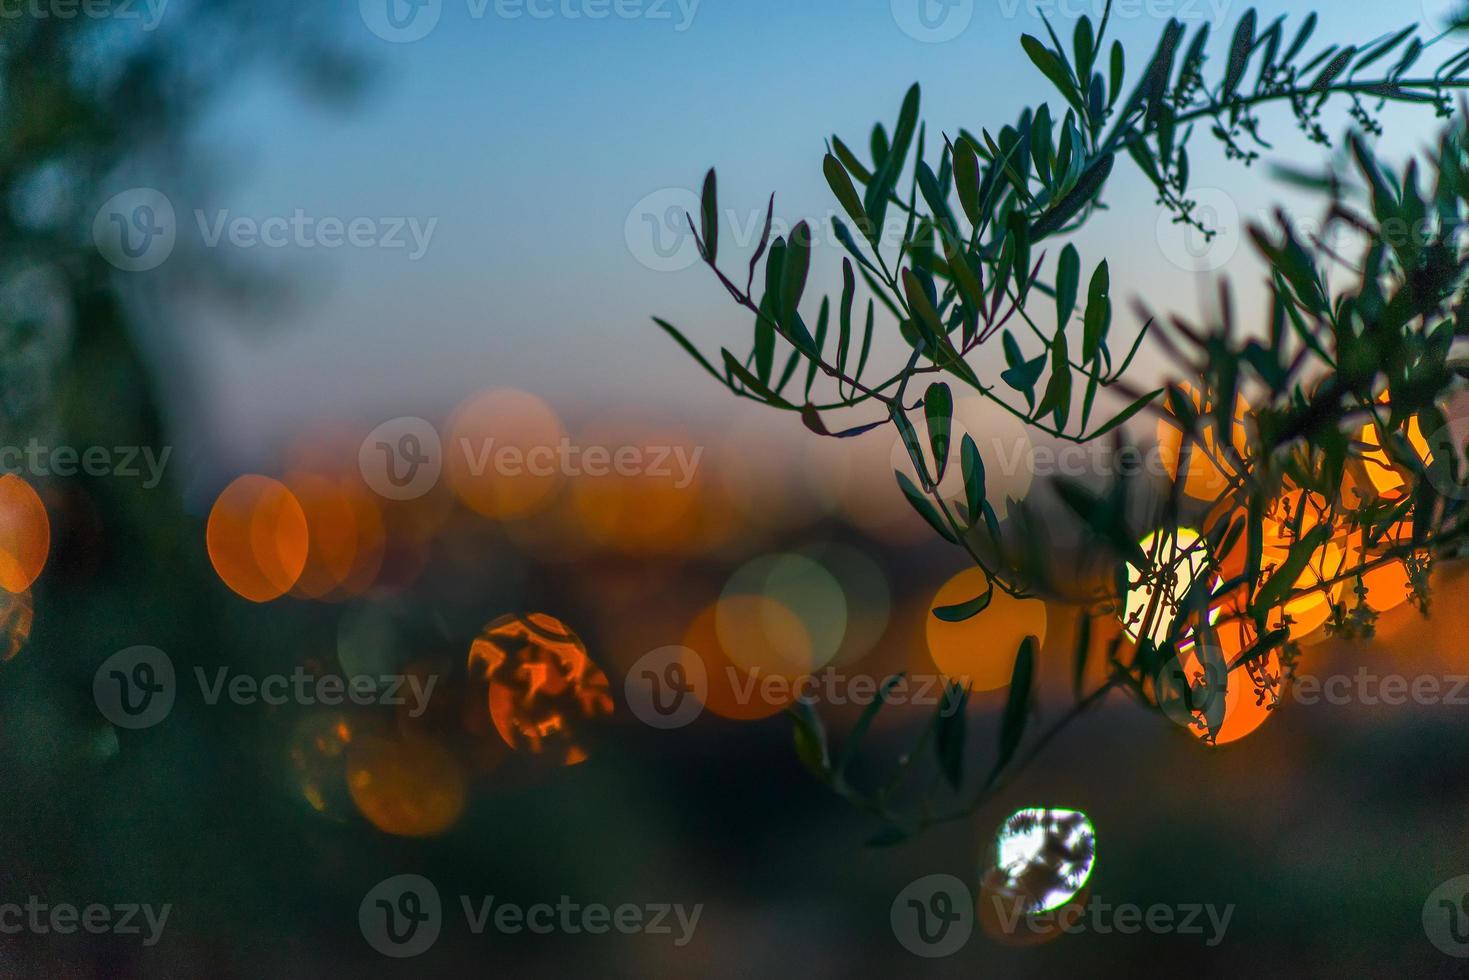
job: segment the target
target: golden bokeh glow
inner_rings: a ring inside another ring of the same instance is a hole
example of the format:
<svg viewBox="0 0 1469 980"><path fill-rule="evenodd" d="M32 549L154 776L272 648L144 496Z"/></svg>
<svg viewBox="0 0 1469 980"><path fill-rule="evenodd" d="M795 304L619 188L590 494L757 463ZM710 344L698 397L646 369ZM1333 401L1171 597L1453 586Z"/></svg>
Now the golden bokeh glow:
<svg viewBox="0 0 1469 980"><path fill-rule="evenodd" d="M25 480L14 474L0 475L0 589L17 594L27 591L44 568L50 550L50 525L46 510L35 490Z"/></svg>
<svg viewBox="0 0 1469 980"><path fill-rule="evenodd" d="M507 520L520 518L544 508L561 485L564 476L560 451L567 434L555 412L540 398L516 389L494 389L472 397L459 406L449 421L447 439L443 442L444 466L448 484L463 504L483 516Z"/></svg>
<svg viewBox="0 0 1469 980"><path fill-rule="evenodd" d="M1362 582L1367 590L1366 601L1369 607L1378 612L1385 612L1402 605L1408 601L1412 594L1409 574L1406 566L1400 559L1378 567L1362 574Z"/></svg>
<svg viewBox="0 0 1469 980"><path fill-rule="evenodd" d="M679 432L641 430L635 427L599 423L581 432L576 442L583 455L594 447L605 452L609 465L580 473L571 480L571 496L581 532L605 547L632 555L680 554L697 549L703 500L707 493L698 467L703 454L689 437Z"/></svg>
<svg viewBox="0 0 1469 980"><path fill-rule="evenodd" d="M1408 476L1393 463L1380 441L1376 425L1370 422L1359 432L1359 441L1363 444L1362 459L1370 482L1377 493L1388 495L1398 493L1406 486ZM1422 432L1417 416L1413 416L1409 421L1404 433L1412 450L1422 461L1427 462L1431 459L1430 447Z"/></svg>
<svg viewBox="0 0 1469 980"><path fill-rule="evenodd" d="M784 710L794 699L795 686L785 682L790 678L768 671L759 674L736 664L723 649L718 626L720 603L714 603L703 609L692 621L682 641L682 646L701 658L709 681L704 706L714 714L736 721L753 721L772 716ZM801 628L799 620L788 612L784 628L793 632ZM757 619L764 618L761 610L753 610ZM749 597L755 603L770 601ZM778 628L782 620L774 613ZM736 642L748 642L741 637Z"/></svg>
<svg viewBox="0 0 1469 980"><path fill-rule="evenodd" d="M1203 425L1201 442L1190 443L1188 465L1184 493L1197 500L1213 501L1227 490L1234 470L1214 425ZM1170 478L1176 480L1183 449L1183 432L1178 423L1168 418L1159 418L1156 429L1159 455ZM1231 443L1241 457L1247 457L1248 437L1245 422L1249 407L1242 396L1238 395L1231 427ZM1211 412L1212 408L1201 405L1201 393L1193 386L1185 384L1179 387L1191 400L1195 409L1201 412Z"/></svg>
<svg viewBox="0 0 1469 980"><path fill-rule="evenodd" d="M1278 654L1273 651L1268 655L1237 667L1227 675L1222 719L1213 744L1222 745L1242 739L1256 730L1275 713L1275 706L1284 694L1283 673ZM1165 689L1159 692L1160 699L1172 698L1173 702L1166 712L1175 720L1186 725L1191 734L1202 740L1208 740L1209 730L1202 704L1209 698L1208 685L1209 672L1204 666L1197 644L1188 644L1180 652L1178 660L1171 669L1176 672ZM1219 658L1226 666L1254 644L1253 630L1245 621L1234 619L1231 609L1230 621L1216 632L1210 642L1217 639ZM1181 700L1181 683L1186 681L1194 691L1195 710L1189 716Z"/></svg>
<svg viewBox="0 0 1469 980"><path fill-rule="evenodd" d="M732 663L748 674L797 678L810 674L820 666L815 659L811 637L800 616L784 603L767 595L735 594L722 597L716 605L716 627L719 647Z"/></svg>
<svg viewBox="0 0 1469 980"><path fill-rule="evenodd" d="M314 811L335 819L343 819L351 810L351 804L343 805L347 798L346 754L353 737L352 728L341 713L322 712L307 717L296 725L289 748L289 757L301 794Z"/></svg>
<svg viewBox="0 0 1469 980"><path fill-rule="evenodd" d="M614 709L606 674L590 660L585 645L563 622L543 613L503 616L488 625L472 643L468 658L470 676L487 682L487 707L497 732L509 747L538 755L544 754L568 766L586 760L585 730L588 722L610 715Z"/></svg>
<svg viewBox="0 0 1469 980"><path fill-rule="evenodd" d="M950 679L972 686L975 691L995 690L1009 685L1019 646L1027 636L1034 636L1044 645L1047 629L1047 607L1043 601L1032 599L1015 599L997 588L989 607L975 617L959 623L945 622L930 614L926 619L925 630L928 651L935 665ZM983 593L987 583L983 571L970 567L951 578L937 593L930 604L930 609L959 604L973 599Z"/></svg>
<svg viewBox="0 0 1469 980"><path fill-rule="evenodd" d="M1145 537L1140 543L1142 550L1150 557L1152 564L1140 581L1133 583L1126 596L1122 618L1124 630L1133 641L1137 641L1150 609L1154 609L1148 637L1156 643L1162 643L1171 629L1181 603L1195 580L1208 569L1209 557L1206 544L1194 529L1180 528L1171 534L1156 532ZM1211 610L1211 621L1217 617L1217 610Z"/></svg>
<svg viewBox="0 0 1469 980"><path fill-rule="evenodd" d="M293 589L293 594L303 598L320 599L331 594L344 585L358 563L359 531L357 524L359 510L346 487L327 477L308 473L287 474L285 482L301 506L307 523L309 543L306 563Z"/></svg>
<svg viewBox="0 0 1469 980"><path fill-rule="evenodd" d="M238 595L255 602L266 602L286 594L295 585L305 568L309 549L309 532L305 513L293 493L284 484L264 476L248 475L236 479L219 495L211 511L206 530L206 543L211 562L222 581Z"/></svg>
<svg viewBox="0 0 1469 980"><path fill-rule="evenodd" d="M1273 612L1269 625L1273 628L1285 625L1285 618L1289 617L1290 638L1299 641L1313 634L1330 619L1333 603L1340 601L1347 584L1337 579L1350 568L1353 549L1349 549L1344 534L1327 541L1313 554L1293 585L1293 590L1305 592L1285 604L1283 616L1279 610ZM1287 559L1295 542L1325 521L1333 520L1329 504L1320 494L1292 489L1281 496L1265 516L1263 530L1262 581L1267 581ZM1299 536L1291 531L1298 514L1300 519Z"/></svg>
<svg viewBox="0 0 1469 980"><path fill-rule="evenodd" d="M421 736L406 736L396 741L373 735L352 739L347 756L347 781L353 802L365 818L382 832L405 837L427 837L442 833L457 821L463 810L465 799L464 775L458 763L446 749L435 741Z"/></svg>
<svg viewBox="0 0 1469 980"><path fill-rule="evenodd" d="M718 627L723 648L733 661L746 669L791 676L810 675L830 663L841 648L848 629L849 600L840 582L821 562L808 555L792 553L768 554L745 564L732 575L723 592L719 609Z"/></svg>

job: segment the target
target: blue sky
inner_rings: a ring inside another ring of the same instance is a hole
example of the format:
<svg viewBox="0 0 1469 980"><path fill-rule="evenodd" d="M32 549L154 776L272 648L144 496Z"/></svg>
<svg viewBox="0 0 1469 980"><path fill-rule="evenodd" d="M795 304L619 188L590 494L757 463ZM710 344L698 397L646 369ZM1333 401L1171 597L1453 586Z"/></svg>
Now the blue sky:
<svg viewBox="0 0 1469 980"><path fill-rule="evenodd" d="M566 414L612 406L641 406L650 414L723 414L730 402L651 326L650 314L665 315L711 349L747 346L748 324L704 270L656 271L642 264L625 231L648 195L696 187L710 164L719 167L722 203L748 225L774 190L781 219L818 218L833 207L820 170L824 139L834 131L860 148L878 117L891 123L907 85L921 81L931 128L998 128L1048 89L1019 48L1019 35L1044 31L1033 10L1053 11L1058 31L1070 39L1069 12L1089 11L1099 0L954 0L952 40L927 44L904 32L908 0L701 0L620 0L629 16L587 17L599 0L535 0L550 17L501 17L494 0L476 17L477 0L443 0L436 26L419 41L390 43L367 28L374 0L344 3L338 30L373 66L373 82L360 106L347 111L311 106L275 79L256 75L239 84L202 127L196 141L221 168L206 201L178 192L180 235L199 235L193 211L259 218L301 211L312 217L437 220L422 259L389 249L287 250L244 257L291 269L302 294L262 332L247 313L219 306L189 311L187 348L214 406L201 422L227 454L248 455L299 430L304 419L335 415L375 421L410 412L436 413L485 386L515 385L536 392ZM1158 210L1130 167L1108 195L1113 209L1079 240L1087 268L1105 254L1124 298L1145 293L1156 307L1191 309L1214 280L1179 270L1159 247ZM1257 3L1263 16L1323 8L1318 39L1363 41L1419 18L1418 2ZM1114 32L1141 61L1171 12L1192 23L1221 11L1229 32L1246 5L1228 0L1119 0ZM1222 188L1229 204L1252 216L1286 195L1264 172L1224 164L1211 146L1195 157L1196 186ZM1321 153L1290 137L1294 122L1277 111L1268 120L1283 157L1315 162ZM1435 132L1429 113L1416 113L1390 131L1396 148L1422 146ZM1218 269L1247 285L1259 277L1243 249ZM817 274L830 283L840 256L834 246L817 256Z"/></svg>

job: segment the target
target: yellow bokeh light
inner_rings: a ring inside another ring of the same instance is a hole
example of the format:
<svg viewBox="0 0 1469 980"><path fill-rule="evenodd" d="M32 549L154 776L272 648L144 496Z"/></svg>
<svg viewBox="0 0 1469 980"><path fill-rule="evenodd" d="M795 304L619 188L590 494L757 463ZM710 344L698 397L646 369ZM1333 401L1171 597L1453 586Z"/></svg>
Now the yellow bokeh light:
<svg viewBox="0 0 1469 980"><path fill-rule="evenodd" d="M959 623L947 623L930 614L926 619L925 630L928 651L935 665L949 678L972 687L976 691L995 690L1009 685L1017 652L1026 636L1035 636L1040 644L1044 643L1047 630L1047 608L1043 601L1032 599L1015 599L997 588L988 608L976 616ZM952 577L935 595L930 605L932 609L964 603L982 594L988 584L984 574L979 568L969 568Z"/></svg>
<svg viewBox="0 0 1469 980"><path fill-rule="evenodd" d="M1216 500L1228 489L1234 469L1214 425L1203 425L1201 439L1190 443L1188 465L1184 489L1185 494L1195 499L1210 501ZM1183 430L1170 418L1159 418L1156 429L1159 455L1170 478L1176 480L1183 451ZM1243 459L1248 451L1248 437L1245 422L1249 407L1242 396L1237 396L1230 437L1234 449ZM1195 409L1202 413L1213 409L1202 404L1200 391L1192 385L1182 384L1179 389L1190 398Z"/></svg>
<svg viewBox="0 0 1469 980"><path fill-rule="evenodd" d="M1411 582L1407 567L1402 561L1394 561L1363 573L1362 582L1367 590L1366 602L1370 608L1378 612L1385 612L1405 604L1412 595Z"/></svg>
<svg viewBox="0 0 1469 980"><path fill-rule="evenodd" d="M1360 431L1358 441L1363 444L1361 458L1371 485L1378 494L1388 495L1398 493L1406 487L1408 475L1394 464L1380 441L1376 425L1369 421ZM1410 417L1404 433L1410 447L1423 463L1430 462L1432 456L1429 445L1422 432L1417 415Z"/></svg>
<svg viewBox="0 0 1469 980"><path fill-rule="evenodd" d="M1333 603L1340 600L1347 583L1339 578L1355 563L1357 550L1349 546L1344 535L1338 534L1316 550L1292 586L1292 590L1305 593L1292 599L1284 605L1283 614L1276 610L1269 625L1273 628L1285 625L1285 616L1290 618L1289 628L1291 639L1300 640L1314 633L1330 619ZM1323 523L1334 520L1329 502L1318 493L1292 489L1279 497L1264 518L1262 549L1262 580L1266 581L1286 562L1295 543ZM1299 515L1299 534L1293 533L1292 526Z"/></svg>
<svg viewBox="0 0 1469 980"><path fill-rule="evenodd" d="M1154 643L1162 643L1170 632L1180 604L1185 598L1191 586L1210 567L1207 545L1195 529L1180 528L1173 532L1155 532L1142 539L1139 546L1150 557L1151 565L1141 576L1141 580L1132 584L1125 599L1122 617L1123 629L1135 643L1151 610L1151 624L1148 635ZM1211 609L1210 621L1217 619L1218 609Z"/></svg>

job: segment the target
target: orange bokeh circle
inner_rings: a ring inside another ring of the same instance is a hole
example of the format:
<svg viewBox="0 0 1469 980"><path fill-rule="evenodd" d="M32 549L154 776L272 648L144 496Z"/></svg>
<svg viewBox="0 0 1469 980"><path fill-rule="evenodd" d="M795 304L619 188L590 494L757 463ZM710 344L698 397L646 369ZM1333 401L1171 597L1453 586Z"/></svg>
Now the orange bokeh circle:
<svg viewBox="0 0 1469 980"><path fill-rule="evenodd" d="M346 489L328 477L307 473L287 474L285 482L301 506L307 522L309 541L306 563L292 591L294 595L305 598L320 599L333 592L347 579L357 561L358 543L357 512Z"/></svg>
<svg viewBox="0 0 1469 980"><path fill-rule="evenodd" d="M598 543L631 555L674 554L696 551L710 489L700 472L703 453L690 437L679 431L653 430L614 421L594 424L578 433L578 446L582 456L570 486L571 504L583 532ZM597 465L591 465L590 452L599 452Z"/></svg>
<svg viewBox="0 0 1469 980"><path fill-rule="evenodd" d="M1382 446L1375 423L1369 422L1358 432L1358 440L1361 444L1361 461L1372 488L1380 495L1398 495L1406 488L1409 475L1396 464ZM1418 418L1410 418L1403 434L1413 452L1425 463L1431 460L1432 454L1431 448L1424 436Z"/></svg>
<svg viewBox="0 0 1469 980"><path fill-rule="evenodd" d="M1319 546L1293 584L1293 590L1310 590L1286 603L1282 610L1272 610L1269 625L1274 628L1284 625L1286 615L1290 618L1289 630L1292 640L1302 640L1314 633L1330 620L1333 603L1341 599L1347 583L1338 580L1354 563L1352 551L1343 536L1333 531L1334 536ZM1263 521L1262 581L1267 581L1288 559L1293 548L1298 541L1324 522L1333 520L1330 502L1319 493L1292 489L1278 497L1267 512ZM1298 514L1300 518L1300 528L1292 529Z"/></svg>
<svg viewBox="0 0 1469 980"><path fill-rule="evenodd" d="M499 519L517 519L544 508L563 481L562 448L567 435L557 415L544 401L529 393L513 389L496 389L477 394L460 405L449 420L449 436L443 445L448 485L465 506L482 515Z"/></svg>
<svg viewBox="0 0 1469 980"><path fill-rule="evenodd" d="M723 596L716 604L716 627L720 653L730 661L755 677L774 675L792 680L809 675L825 665L816 659L810 632L805 621L785 603L768 596L735 593Z"/></svg>
<svg viewBox="0 0 1469 980"><path fill-rule="evenodd" d="M1235 668L1227 677L1223 718L1213 743L1217 746L1240 740L1251 734L1275 714L1285 693L1282 667L1275 651L1262 658ZM1181 653L1183 673L1196 689L1204 672L1194 650ZM1208 739L1208 728L1201 711L1196 710L1186 724L1190 733L1202 740ZM1224 653L1225 661L1232 659L1237 653Z"/></svg>
<svg viewBox="0 0 1469 980"><path fill-rule="evenodd" d="M1406 603L1412 595L1411 580L1407 567L1403 561L1397 560L1363 573L1361 582L1367 591L1366 602L1369 607L1378 612L1386 612Z"/></svg>
<svg viewBox="0 0 1469 980"><path fill-rule="evenodd" d="M487 681L487 707L497 732L510 748L550 756L569 766L588 758L584 735L587 722L612 714L613 707L607 675L589 658L585 645L564 623L544 613L502 616L485 627L471 645L467 663L471 677Z"/></svg>
<svg viewBox="0 0 1469 980"><path fill-rule="evenodd" d="M385 534L381 513L369 492L354 482L314 473L298 472L287 475L285 482L300 504L307 522L309 542L306 564L290 593L299 598L335 600L362 594L372 585L382 561Z"/></svg>
<svg viewBox="0 0 1469 980"><path fill-rule="evenodd" d="M731 720L754 721L775 715L793 703L797 690L790 677L777 671L766 671L737 664L725 651L721 642L719 626L721 603L716 602L706 607L692 620L681 645L702 660L708 682L704 705L710 712ZM731 610L727 605L722 609L727 618ZM801 628L798 619L791 628ZM742 642L738 636L733 641Z"/></svg>
<svg viewBox="0 0 1469 980"><path fill-rule="evenodd" d="M309 531L306 516L295 495L282 483L264 476L247 475L234 480L216 499L206 526L206 543L210 560L221 580L234 592L251 601L264 603L284 595L295 585L305 568L309 549Z"/></svg>
<svg viewBox="0 0 1469 980"><path fill-rule="evenodd" d="M1253 732L1274 715L1286 692L1286 679L1278 651L1273 651L1227 673L1225 697L1221 722L1213 744L1217 746L1240 740ZM1189 730L1196 738L1207 741L1209 734L1206 716L1209 681L1221 669L1206 667L1197 637L1192 637L1179 651L1178 657L1160 672L1154 690L1166 715ZM1219 608L1223 621L1206 631L1204 642L1212 654L1208 659L1226 666L1254 647L1258 635L1253 621L1241 615L1238 600L1230 599ZM1194 709L1191 713L1182 700L1181 686L1185 681L1193 691Z"/></svg>
<svg viewBox="0 0 1469 980"><path fill-rule="evenodd" d="M7 474L0 478L0 588L12 593L24 593L39 576L45 565L50 549L50 524L44 505L31 485L15 474Z"/></svg>
<svg viewBox="0 0 1469 980"><path fill-rule="evenodd" d="M964 603L982 594L987 584L984 573L979 568L969 568L952 577L935 595L925 625L927 646L934 664L950 679L971 683L974 691L996 690L1009 684L1019 646L1027 636L1035 636L1039 645L1044 645L1047 629L1047 608L1043 601L1031 599L1017 599L996 588L989 606L976 616L959 623L944 622L932 614L932 609Z"/></svg>
<svg viewBox="0 0 1469 980"><path fill-rule="evenodd" d="M1202 425L1202 446L1197 441L1190 444L1188 463L1184 492L1194 499L1209 501L1219 498L1229 487L1235 475L1233 462L1221 442L1215 425ZM1170 409L1168 416L1160 417L1156 427L1158 453L1170 478L1176 480L1183 453L1183 430L1173 418ZM1231 427L1230 443L1242 458L1248 455L1248 437L1246 425L1249 408L1243 396L1237 396ZM1212 406L1201 405L1201 394L1198 388L1186 383L1178 387L1190 399L1195 410L1201 413L1212 412Z"/></svg>
<svg viewBox="0 0 1469 980"><path fill-rule="evenodd" d="M347 755L347 783L354 803L365 818L380 830L397 836L425 837L439 834L451 827L461 815L465 800L464 774L452 755L436 741L420 736L407 736L400 740L366 736L352 741Z"/></svg>

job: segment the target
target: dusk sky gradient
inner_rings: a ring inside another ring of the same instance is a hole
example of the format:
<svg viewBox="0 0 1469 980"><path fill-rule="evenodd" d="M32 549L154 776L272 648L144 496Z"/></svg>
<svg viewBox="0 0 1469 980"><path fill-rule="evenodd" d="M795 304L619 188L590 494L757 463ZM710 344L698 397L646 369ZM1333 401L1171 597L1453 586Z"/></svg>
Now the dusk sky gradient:
<svg viewBox="0 0 1469 980"><path fill-rule="evenodd" d="M301 293L262 330L252 314L219 304L177 311L182 344L210 412L183 422L182 442L210 446L214 464L256 463L313 419L340 418L372 423L403 414L441 415L474 391L502 386L524 387L570 415L633 406L649 417L720 419L734 411L731 400L651 324L655 313L679 325L708 351L748 349L750 325L702 266L669 272L646 268L625 231L640 224L639 203L660 191L697 188L708 166L718 167L722 205L739 223L725 229L728 267L743 269L741 241L774 190L780 219L820 221L834 206L820 169L825 139L834 132L864 151L873 121L891 124L907 85L921 82L932 153L940 131L998 129L1035 100L1060 100L1020 50L1020 34L1045 32L1033 9L1046 10L1068 44L1075 13L1102 8L1099 0L974 0L967 28L945 43L923 43L905 33L894 10L910 0L701 0L683 31L677 2L657 3L669 19L567 17L586 0L542 0L552 18L500 18L493 0L478 18L468 0L443 0L440 22L422 40L393 44L372 34L354 2L341 4L339 31L372 67L370 87L354 109L326 109L306 103L287 85L257 74L242 80L199 129L195 143L221 171L205 202L178 194L179 235L199 237L194 210L262 218L273 215L437 219L425 256L411 262L403 249L286 250L243 257L288 270ZM1144 293L1155 308L1194 312L1220 272L1232 275L1244 296L1258 296L1259 269L1245 247L1205 276L1183 271L1144 181L1124 162L1105 197L1111 208L1077 239L1085 268L1110 257L1123 337L1138 329L1130 302ZM1211 49L1217 59L1246 3L1223 0L1121 0L1111 33L1128 45L1130 80L1165 25L1152 11L1176 14L1192 25L1223 12ZM1275 2L1256 3L1263 19L1323 6L1317 40L1364 42L1422 17L1418 2ZM1262 168L1226 164L1214 141L1200 134L1194 184L1252 219L1291 195ZM1290 114L1275 109L1266 118L1282 159L1315 164L1323 155L1297 138ZM1391 131L1393 152L1424 147L1437 131L1430 112L1418 110ZM836 281L841 251L818 246L813 274L818 284ZM1339 112L1327 120L1335 135L1346 125Z"/></svg>

